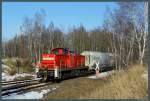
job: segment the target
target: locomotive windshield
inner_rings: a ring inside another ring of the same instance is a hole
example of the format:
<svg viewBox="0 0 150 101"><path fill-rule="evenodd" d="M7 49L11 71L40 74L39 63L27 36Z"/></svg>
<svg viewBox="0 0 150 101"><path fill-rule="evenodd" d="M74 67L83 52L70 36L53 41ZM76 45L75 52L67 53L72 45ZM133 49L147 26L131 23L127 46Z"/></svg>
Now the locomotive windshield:
<svg viewBox="0 0 150 101"><path fill-rule="evenodd" d="M54 54L58 55L59 54L59 50L57 48L54 52L53 50L53 54Z"/></svg>
<svg viewBox="0 0 150 101"><path fill-rule="evenodd" d="M70 52L72 55L76 52L73 51L70 51Z"/></svg>
<svg viewBox="0 0 150 101"><path fill-rule="evenodd" d="M54 49L50 52L53 54L58 55L59 53L59 49Z"/></svg>

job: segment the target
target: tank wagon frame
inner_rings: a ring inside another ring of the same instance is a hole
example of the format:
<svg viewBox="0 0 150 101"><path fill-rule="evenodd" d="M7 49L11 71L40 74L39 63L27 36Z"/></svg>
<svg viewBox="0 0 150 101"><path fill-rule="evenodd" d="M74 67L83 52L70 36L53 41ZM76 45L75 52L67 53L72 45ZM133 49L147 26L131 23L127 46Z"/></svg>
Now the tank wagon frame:
<svg viewBox="0 0 150 101"><path fill-rule="evenodd" d="M101 52L91 51L85 51L80 54L85 56L85 66L88 66L90 70L95 70L96 66L96 64L100 64L98 66L102 72L103 69L104 70L109 69L107 70L112 69L114 69L115 65L115 60L114 62L115 58L114 60L114 54L105 52Z"/></svg>

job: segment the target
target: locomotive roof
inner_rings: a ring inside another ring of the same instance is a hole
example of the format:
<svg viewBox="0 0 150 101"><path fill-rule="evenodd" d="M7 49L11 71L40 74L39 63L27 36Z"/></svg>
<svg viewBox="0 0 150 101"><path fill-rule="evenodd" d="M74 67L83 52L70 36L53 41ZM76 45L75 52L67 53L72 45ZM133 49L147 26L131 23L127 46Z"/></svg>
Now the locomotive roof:
<svg viewBox="0 0 150 101"><path fill-rule="evenodd" d="M68 50L68 48L53 48L51 51L58 49L63 49Z"/></svg>
<svg viewBox="0 0 150 101"><path fill-rule="evenodd" d="M57 49L62 49L67 51L74 52L74 51L68 49L70 48L54 48L50 51L53 51Z"/></svg>

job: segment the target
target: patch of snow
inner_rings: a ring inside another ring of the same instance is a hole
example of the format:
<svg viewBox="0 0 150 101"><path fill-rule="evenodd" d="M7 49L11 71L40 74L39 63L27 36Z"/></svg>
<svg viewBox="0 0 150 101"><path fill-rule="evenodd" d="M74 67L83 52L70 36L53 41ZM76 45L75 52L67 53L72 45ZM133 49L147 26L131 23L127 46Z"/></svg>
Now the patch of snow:
<svg viewBox="0 0 150 101"><path fill-rule="evenodd" d="M8 81L9 80L8 74L3 72L2 73L2 79L3 81ZM7 79L8 79L8 80L7 80Z"/></svg>
<svg viewBox="0 0 150 101"><path fill-rule="evenodd" d="M103 78L108 76L116 72L113 70L111 71L99 73L97 76L96 74L92 76L87 77L87 78L96 79Z"/></svg>
<svg viewBox="0 0 150 101"><path fill-rule="evenodd" d="M2 64L2 68L5 69L10 69L10 67L6 65Z"/></svg>
<svg viewBox="0 0 150 101"><path fill-rule="evenodd" d="M4 58L3 57L2 62L4 62L4 63L11 59L12 62L16 62L16 59L20 59L16 57L12 57L12 58L7 59L9 58Z"/></svg>
<svg viewBox="0 0 150 101"><path fill-rule="evenodd" d="M9 66L2 64L2 80L7 81L11 81L15 79L16 78L22 77L31 76L34 78L36 78L36 75L35 74L31 74L23 73L13 75L9 75L9 73L8 73L11 69Z"/></svg>
<svg viewBox="0 0 150 101"><path fill-rule="evenodd" d="M11 76L11 75L6 74L8 73L2 73L2 80L9 81L11 81L15 79L16 78L22 77L31 76L35 78L36 78L36 75L29 74L25 73L16 74Z"/></svg>
<svg viewBox="0 0 150 101"><path fill-rule="evenodd" d="M7 73L9 73L7 72L11 70L11 68L9 66L2 64L2 72Z"/></svg>
<svg viewBox="0 0 150 101"><path fill-rule="evenodd" d="M8 73L11 69L9 66L2 64L2 80L6 80L8 77L9 79L8 74Z"/></svg>
<svg viewBox="0 0 150 101"><path fill-rule="evenodd" d="M2 59L2 63L4 63L9 60L7 59Z"/></svg>
<svg viewBox="0 0 150 101"><path fill-rule="evenodd" d="M57 89L55 88L51 88L53 89L46 89L39 91L41 92L33 91L22 94L15 94L7 96L2 97L2 99L39 99L43 98L44 94L46 94L53 90Z"/></svg>

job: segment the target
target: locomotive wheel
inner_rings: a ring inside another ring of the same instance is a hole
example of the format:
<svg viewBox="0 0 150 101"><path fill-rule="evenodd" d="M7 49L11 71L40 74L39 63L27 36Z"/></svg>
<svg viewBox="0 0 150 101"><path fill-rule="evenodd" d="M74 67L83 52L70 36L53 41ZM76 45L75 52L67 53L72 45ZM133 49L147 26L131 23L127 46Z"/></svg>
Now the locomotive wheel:
<svg viewBox="0 0 150 101"><path fill-rule="evenodd" d="M62 82L61 81L61 79L56 79L55 81L58 83Z"/></svg>

